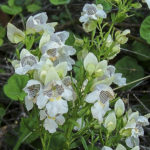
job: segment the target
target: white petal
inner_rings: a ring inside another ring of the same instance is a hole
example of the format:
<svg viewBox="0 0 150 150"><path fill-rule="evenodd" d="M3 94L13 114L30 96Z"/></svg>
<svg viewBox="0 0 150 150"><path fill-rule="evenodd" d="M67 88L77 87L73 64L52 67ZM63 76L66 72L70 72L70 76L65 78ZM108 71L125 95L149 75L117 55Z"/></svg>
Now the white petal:
<svg viewBox="0 0 150 150"><path fill-rule="evenodd" d="M47 43L50 39L50 34L46 32L45 31L40 40L39 46L40 50L42 46Z"/></svg>
<svg viewBox="0 0 150 150"><path fill-rule="evenodd" d="M44 23L45 25L48 19L46 12L42 12L44 13L40 13L34 16L30 16L27 21L26 23L26 27L27 33L41 32L39 31L43 30L42 24L43 25Z"/></svg>
<svg viewBox="0 0 150 150"><path fill-rule="evenodd" d="M60 80L59 76L55 69L56 68L51 67L51 69L50 67L46 74L46 77L44 83L45 85L54 80Z"/></svg>
<svg viewBox="0 0 150 150"><path fill-rule="evenodd" d="M25 100L25 105L28 111L30 111L33 107L33 103L32 99L29 99L26 95Z"/></svg>
<svg viewBox="0 0 150 150"><path fill-rule="evenodd" d="M32 55L27 49L23 48L20 53L20 59L24 59L22 58L26 56Z"/></svg>
<svg viewBox="0 0 150 150"><path fill-rule="evenodd" d="M63 125L65 121L65 118L61 115L60 115L56 117L56 123L59 125Z"/></svg>
<svg viewBox="0 0 150 150"><path fill-rule="evenodd" d="M90 17L86 14L82 16L79 18L79 20L82 24L82 21L84 23L88 22L89 18Z"/></svg>
<svg viewBox="0 0 150 150"><path fill-rule="evenodd" d="M45 110L40 110L40 120L44 120L46 118L47 114L46 114Z"/></svg>
<svg viewBox="0 0 150 150"><path fill-rule="evenodd" d="M149 123L148 118L147 118L143 116L139 116L137 120L137 121L140 125L145 126L149 125Z"/></svg>
<svg viewBox="0 0 150 150"><path fill-rule="evenodd" d="M59 63L55 68L60 78L64 78L67 74L67 62L61 62L63 63Z"/></svg>
<svg viewBox="0 0 150 150"><path fill-rule="evenodd" d="M18 44L16 43L18 43L24 40L25 36L25 35L20 29L16 28L13 24L9 23L8 22L7 29L7 36L10 42Z"/></svg>
<svg viewBox="0 0 150 150"><path fill-rule="evenodd" d="M115 72L115 70L116 70L114 66L110 65L107 67L107 70L106 75L109 77L113 76Z"/></svg>
<svg viewBox="0 0 150 150"><path fill-rule="evenodd" d="M55 120L47 118L46 118L44 122L44 128L50 132L51 133L57 132L56 131L56 130L58 127L57 122L56 124Z"/></svg>
<svg viewBox="0 0 150 150"><path fill-rule="evenodd" d="M101 69L104 73L105 72L107 68L108 63L106 62L108 61L105 60L101 61L97 64L96 69L97 70Z"/></svg>
<svg viewBox="0 0 150 150"><path fill-rule="evenodd" d="M98 63L98 61L96 57L93 53L89 52L91 53L87 53L89 54L85 57L84 62L84 68L87 69L88 65L91 64L95 66L95 68Z"/></svg>
<svg viewBox="0 0 150 150"><path fill-rule="evenodd" d="M47 102L48 102L48 97L44 95L41 93L40 93L38 97L37 95L37 102L36 103L39 109L41 109L45 107Z"/></svg>
<svg viewBox="0 0 150 150"><path fill-rule="evenodd" d="M66 46L68 45L64 46L64 51L67 55L71 56L69 55L73 55L77 52L76 51L72 46Z"/></svg>
<svg viewBox="0 0 150 150"><path fill-rule="evenodd" d="M66 101L64 100L53 100L55 101L50 101L46 106L46 108L48 112L49 115L53 117L57 115L58 114L63 114L68 112L68 106Z"/></svg>
<svg viewBox="0 0 150 150"><path fill-rule="evenodd" d="M56 42L52 41L50 41L46 43L41 47L42 54L46 53L47 51L51 49L55 49L60 48L60 45Z"/></svg>
<svg viewBox="0 0 150 150"><path fill-rule="evenodd" d="M60 39L62 43L66 43L65 42L69 37L69 32L65 31L61 31L63 32L57 32L56 34Z"/></svg>
<svg viewBox="0 0 150 150"><path fill-rule="evenodd" d="M93 118L98 119L98 120L100 124L103 120L103 116L105 113L102 106L101 106L99 102L97 102L94 104L95 105L91 107L91 111L93 116Z"/></svg>
<svg viewBox="0 0 150 150"><path fill-rule="evenodd" d="M126 78L122 78L122 74L120 73L116 73L114 76L114 81L113 82L119 86L127 85L126 84Z"/></svg>
<svg viewBox="0 0 150 150"><path fill-rule="evenodd" d="M96 14L98 17L103 18L107 18L107 15L104 10L100 9L102 10L98 10Z"/></svg>
<svg viewBox="0 0 150 150"><path fill-rule="evenodd" d="M92 92L87 95L85 101L86 99L86 102L90 103L94 103L96 100L99 100L99 94L100 94L98 90L96 90Z"/></svg>
<svg viewBox="0 0 150 150"><path fill-rule="evenodd" d="M64 88L64 92L62 93L62 97L66 100L71 101L69 100L73 100L73 91L72 90L68 88Z"/></svg>
<svg viewBox="0 0 150 150"><path fill-rule="evenodd" d="M125 140L127 146L131 148L136 147L134 146L139 146L139 138L129 137Z"/></svg>

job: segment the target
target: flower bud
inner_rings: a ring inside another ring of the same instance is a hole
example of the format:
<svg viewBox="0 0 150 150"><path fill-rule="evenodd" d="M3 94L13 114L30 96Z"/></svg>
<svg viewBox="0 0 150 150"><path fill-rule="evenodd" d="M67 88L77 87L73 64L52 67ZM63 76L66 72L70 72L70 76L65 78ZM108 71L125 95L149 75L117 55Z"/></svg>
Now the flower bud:
<svg viewBox="0 0 150 150"><path fill-rule="evenodd" d="M116 150L126 150L126 149L123 145L119 144L118 143Z"/></svg>
<svg viewBox="0 0 150 150"><path fill-rule="evenodd" d="M121 117L124 113L125 111L125 107L123 102L120 98L115 104L115 112L117 117Z"/></svg>
<svg viewBox="0 0 150 150"><path fill-rule="evenodd" d="M85 31L86 32L91 32L95 30L97 26L97 22L92 20L89 21L83 24L83 28Z"/></svg>
<svg viewBox="0 0 150 150"><path fill-rule="evenodd" d="M131 136L131 129L124 129L124 128L120 130L120 135L126 137L127 137Z"/></svg>
<svg viewBox="0 0 150 150"><path fill-rule="evenodd" d="M110 112L105 119L104 126L108 131L110 134L114 129L115 131L116 125L116 116L114 112Z"/></svg>
<svg viewBox="0 0 150 150"><path fill-rule="evenodd" d="M131 30L127 29L121 33L121 31L117 31L115 34L116 40L119 44L125 44L128 40L129 39L125 36L131 32L129 31Z"/></svg>
<svg viewBox="0 0 150 150"><path fill-rule="evenodd" d="M91 75L94 73L95 69L95 68L94 64L89 64L87 67L87 72Z"/></svg>

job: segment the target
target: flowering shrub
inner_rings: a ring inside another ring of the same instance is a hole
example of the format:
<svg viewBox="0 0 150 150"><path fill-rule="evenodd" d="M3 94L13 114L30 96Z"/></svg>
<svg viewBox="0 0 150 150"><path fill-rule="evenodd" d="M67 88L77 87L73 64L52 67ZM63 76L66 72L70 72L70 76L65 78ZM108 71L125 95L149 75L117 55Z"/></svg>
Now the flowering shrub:
<svg viewBox="0 0 150 150"><path fill-rule="evenodd" d="M142 116L138 111L134 112L130 109L126 109L124 101L118 96L113 87L117 86L120 87L126 86L126 80L121 73L116 73L114 65L110 65L109 60L113 59L120 51L120 46L124 44L128 41L127 35L130 34L130 30L121 31L114 28L114 24L124 19L125 15L133 6L128 4L127 1L121 3L116 0L114 0L116 5L123 7L124 5L124 12L116 14L112 14L112 25L108 24L105 19L106 19L108 15L104 10L102 4L85 4L79 20L82 24L84 30L90 35L91 33L91 38L87 37L82 39L66 31L55 32L56 22L51 23L47 23L48 17L45 12L34 15L29 17L26 23L26 30L22 31L9 22L7 26L7 35L10 42L17 44L21 44L22 49L17 49L17 59L11 62L15 70L15 74L10 78L8 84L3 88L7 96L15 100L24 100L27 111L32 114L31 120L35 117L38 121L37 125L33 131L33 134L37 133L41 140L43 150L53 149L51 145L54 136L63 137L62 144L60 149L72 149L83 145L84 149L95 149L110 150L114 149L119 150L124 150L128 149L135 150L139 150L139 137L144 135L144 131L143 127L149 125L148 119L149 115ZM15 97L13 93L15 89L11 89L13 78L17 78L18 82L16 86L19 90L16 90ZM86 144L88 140L90 144ZM7 92L11 90L13 92ZM98 142L100 144L96 146Z"/></svg>

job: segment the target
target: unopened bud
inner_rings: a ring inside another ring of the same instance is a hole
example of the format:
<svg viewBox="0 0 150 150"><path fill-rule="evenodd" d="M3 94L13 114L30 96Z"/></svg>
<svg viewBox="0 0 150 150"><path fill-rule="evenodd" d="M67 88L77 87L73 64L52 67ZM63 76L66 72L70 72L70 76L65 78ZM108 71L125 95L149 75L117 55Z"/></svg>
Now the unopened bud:
<svg viewBox="0 0 150 150"><path fill-rule="evenodd" d="M125 107L123 102L120 98L115 104L115 112L117 117L121 117L124 113L125 111Z"/></svg>
<svg viewBox="0 0 150 150"><path fill-rule="evenodd" d="M104 126L108 131L110 134L114 129L115 131L116 125L116 116L114 112L110 112L106 118L104 124Z"/></svg>

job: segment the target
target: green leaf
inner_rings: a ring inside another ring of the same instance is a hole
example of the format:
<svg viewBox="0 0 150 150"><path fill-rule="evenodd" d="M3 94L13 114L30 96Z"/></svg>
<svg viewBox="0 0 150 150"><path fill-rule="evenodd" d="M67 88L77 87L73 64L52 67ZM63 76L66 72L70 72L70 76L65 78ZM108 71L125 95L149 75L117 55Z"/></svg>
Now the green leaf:
<svg viewBox="0 0 150 150"><path fill-rule="evenodd" d="M26 96L26 94L23 90L23 89L26 85L28 80L29 80L29 77L25 75L19 75L15 74L13 75L8 79L8 83L5 85L3 89L4 89L4 92L6 95L7 96L11 99L14 100L18 100L23 101L25 96Z"/></svg>
<svg viewBox="0 0 150 150"><path fill-rule="evenodd" d="M67 4L71 1L69 0L50 0L50 2L54 5L62 5Z"/></svg>
<svg viewBox="0 0 150 150"><path fill-rule="evenodd" d="M112 5L109 0L96 0L96 4L101 4L103 7L106 13L107 11L107 13L110 12L112 9Z"/></svg>
<svg viewBox="0 0 150 150"><path fill-rule="evenodd" d="M144 21L142 23L140 29L140 36L144 39L150 44L150 16L149 16L147 17L146 17Z"/></svg>
<svg viewBox="0 0 150 150"><path fill-rule="evenodd" d="M126 56L124 57L117 62L115 66L116 68L116 72L121 73L122 73L124 78L125 76L127 80L127 84L128 83L130 82L141 78L144 77L144 69L139 65L138 64L136 60L136 59L133 58L128 56ZM138 83L135 83L133 84L127 87L129 88L137 84Z"/></svg>
<svg viewBox="0 0 150 150"><path fill-rule="evenodd" d="M88 147L86 142L83 136L82 135L81 140L82 144L84 148L84 150L88 150Z"/></svg>
<svg viewBox="0 0 150 150"><path fill-rule="evenodd" d="M8 4L10 7L14 6L14 1L16 0L8 0Z"/></svg>
<svg viewBox="0 0 150 150"><path fill-rule="evenodd" d="M73 46L75 41L75 38L73 33L71 32L69 32L69 37L66 41L65 44L71 46Z"/></svg>
<svg viewBox="0 0 150 150"><path fill-rule="evenodd" d="M146 61L150 60L150 46L147 45L136 41L134 41L132 45L132 49L135 53L138 60L142 61Z"/></svg>
<svg viewBox="0 0 150 150"><path fill-rule="evenodd" d="M5 5L1 5L1 7L0 7L2 11L10 15L16 15L22 12L22 8L18 6L8 7L10 6Z"/></svg>
<svg viewBox="0 0 150 150"><path fill-rule="evenodd" d="M91 145L89 145L88 148L88 150L99 150L99 148Z"/></svg>
<svg viewBox="0 0 150 150"><path fill-rule="evenodd" d="M83 62L81 61L77 61L73 68L73 69L75 73L75 77L78 82L79 85L82 84L85 79L84 78L84 69Z"/></svg>
<svg viewBox="0 0 150 150"><path fill-rule="evenodd" d="M40 10L41 8L42 7L36 4L30 4L32 5L28 5L27 8L28 12L35 12Z"/></svg>
<svg viewBox="0 0 150 150"><path fill-rule="evenodd" d="M58 133L53 134L51 138L50 146L50 150L60 150L60 146L62 150L64 149L66 141L66 139L64 135L65 134L60 133L56 132Z"/></svg>

